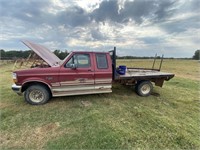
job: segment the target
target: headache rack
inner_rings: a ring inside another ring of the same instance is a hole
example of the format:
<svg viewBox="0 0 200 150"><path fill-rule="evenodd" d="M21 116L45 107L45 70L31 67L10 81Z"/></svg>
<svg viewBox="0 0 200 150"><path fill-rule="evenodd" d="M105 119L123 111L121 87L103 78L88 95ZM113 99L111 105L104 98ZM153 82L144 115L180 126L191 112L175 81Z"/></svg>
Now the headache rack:
<svg viewBox="0 0 200 150"><path fill-rule="evenodd" d="M131 69L142 71L142 70L146 71L144 70L148 71L146 70L151 71L159 71L161 70L164 56L163 54L161 58L159 55L158 57L156 53L155 56L153 60L152 68L139 68L127 67L127 70L131 70L129 69L133 70ZM116 47L114 47L114 49L109 51L112 61L112 66L113 74L113 78L112 76L113 80L114 80L118 78L118 74L116 70L117 70L116 61ZM155 67L156 62L158 58L160 58L160 62L159 67L157 70Z"/></svg>

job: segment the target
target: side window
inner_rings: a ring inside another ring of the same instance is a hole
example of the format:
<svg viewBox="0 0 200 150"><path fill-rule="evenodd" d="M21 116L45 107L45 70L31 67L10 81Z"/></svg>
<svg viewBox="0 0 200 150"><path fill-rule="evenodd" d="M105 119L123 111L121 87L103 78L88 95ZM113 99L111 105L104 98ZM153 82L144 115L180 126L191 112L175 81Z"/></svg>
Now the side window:
<svg viewBox="0 0 200 150"><path fill-rule="evenodd" d="M100 69L108 69L108 64L106 54L96 54L97 68Z"/></svg>
<svg viewBox="0 0 200 150"><path fill-rule="evenodd" d="M70 68L71 64L75 64L77 67L78 68L87 68L91 66L90 59L90 58L89 54L77 54L73 55L71 59L67 62L65 66L66 68Z"/></svg>

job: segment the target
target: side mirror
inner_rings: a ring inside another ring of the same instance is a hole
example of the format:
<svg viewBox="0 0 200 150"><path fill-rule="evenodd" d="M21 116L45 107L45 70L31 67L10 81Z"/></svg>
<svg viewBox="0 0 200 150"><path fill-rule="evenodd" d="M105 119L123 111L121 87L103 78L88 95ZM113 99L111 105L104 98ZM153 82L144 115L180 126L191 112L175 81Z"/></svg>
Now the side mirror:
<svg viewBox="0 0 200 150"><path fill-rule="evenodd" d="M70 64L70 68L72 69L76 69L77 68L77 64Z"/></svg>

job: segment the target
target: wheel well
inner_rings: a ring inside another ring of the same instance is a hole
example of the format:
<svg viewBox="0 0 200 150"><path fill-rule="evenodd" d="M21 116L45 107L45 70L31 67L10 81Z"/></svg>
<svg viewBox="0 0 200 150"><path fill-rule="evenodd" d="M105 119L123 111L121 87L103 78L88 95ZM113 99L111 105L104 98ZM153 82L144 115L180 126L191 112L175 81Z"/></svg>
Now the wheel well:
<svg viewBox="0 0 200 150"><path fill-rule="evenodd" d="M138 79L137 84L140 84L142 82L149 81L151 80L139 80Z"/></svg>
<svg viewBox="0 0 200 150"><path fill-rule="evenodd" d="M48 90L52 97L52 93L48 85L44 83L40 82L28 82L26 83L22 86L21 92L22 91L23 92L29 87L32 85L39 85L44 87Z"/></svg>

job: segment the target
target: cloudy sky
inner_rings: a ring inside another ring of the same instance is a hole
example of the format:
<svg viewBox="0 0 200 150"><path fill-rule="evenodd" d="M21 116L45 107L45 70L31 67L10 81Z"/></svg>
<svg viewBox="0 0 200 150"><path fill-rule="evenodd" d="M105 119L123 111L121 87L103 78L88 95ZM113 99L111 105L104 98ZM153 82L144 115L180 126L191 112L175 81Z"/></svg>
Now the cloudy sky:
<svg viewBox="0 0 200 150"><path fill-rule="evenodd" d="M17 0L0 0L0 49L9 50L13 49L18 50L25 50L29 49L19 41L25 39L44 45L52 50L58 49L71 51L74 50L101 51L111 50L115 45L117 48L117 54L121 56L125 55L142 56L154 56L156 53L163 54L167 57L192 57L195 50L200 49L200 0L89 0Z"/></svg>

